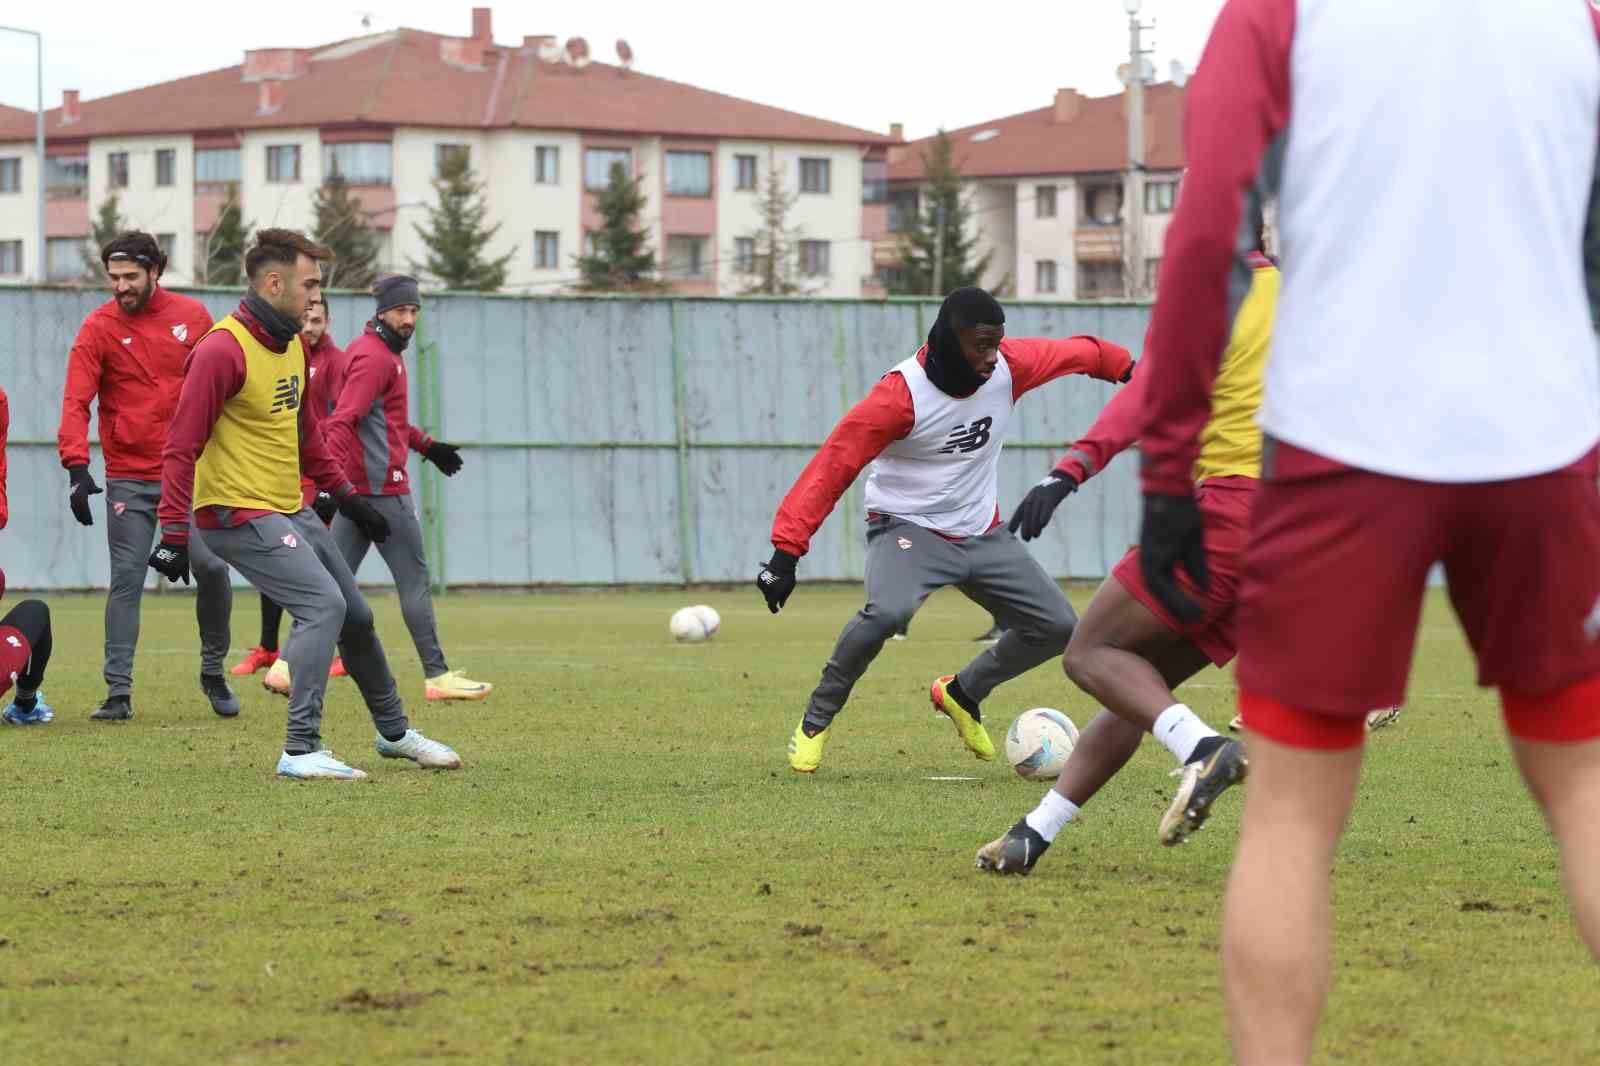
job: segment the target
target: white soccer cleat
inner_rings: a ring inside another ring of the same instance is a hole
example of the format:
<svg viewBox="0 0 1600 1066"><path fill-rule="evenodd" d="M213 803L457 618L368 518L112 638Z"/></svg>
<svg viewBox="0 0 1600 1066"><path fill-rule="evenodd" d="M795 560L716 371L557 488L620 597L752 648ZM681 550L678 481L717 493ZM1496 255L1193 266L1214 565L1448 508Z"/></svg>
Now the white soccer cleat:
<svg viewBox="0 0 1600 1066"><path fill-rule="evenodd" d="M436 769L458 769L462 766L459 754L447 745L427 738L414 729L408 729L400 740L391 742L379 735L373 744L377 753L386 758L402 758L410 760L425 768Z"/></svg>
<svg viewBox="0 0 1600 1066"><path fill-rule="evenodd" d="M1366 718L1366 726L1368 733L1380 729L1392 724L1398 720L1402 708L1397 706L1370 711Z"/></svg>
<svg viewBox="0 0 1600 1066"><path fill-rule="evenodd" d="M347 765L335 757L331 750L324 749L300 755L282 754L276 769L277 776L288 779L301 780L364 780L369 777L365 772Z"/></svg>

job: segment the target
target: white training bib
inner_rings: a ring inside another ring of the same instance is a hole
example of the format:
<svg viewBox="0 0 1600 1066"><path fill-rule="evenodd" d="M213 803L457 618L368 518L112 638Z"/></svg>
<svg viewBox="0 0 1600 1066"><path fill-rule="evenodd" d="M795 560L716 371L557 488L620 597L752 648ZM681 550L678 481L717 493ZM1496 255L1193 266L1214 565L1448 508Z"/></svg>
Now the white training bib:
<svg viewBox="0 0 1600 1066"><path fill-rule="evenodd" d="M865 490L865 507L870 512L894 516L949 536L977 536L991 528L996 514L998 461L1014 399L1012 374L1002 351L992 376L969 397L955 399L935 387L914 355L893 368L907 383L914 407L914 424L909 435L890 444L871 464Z"/></svg>

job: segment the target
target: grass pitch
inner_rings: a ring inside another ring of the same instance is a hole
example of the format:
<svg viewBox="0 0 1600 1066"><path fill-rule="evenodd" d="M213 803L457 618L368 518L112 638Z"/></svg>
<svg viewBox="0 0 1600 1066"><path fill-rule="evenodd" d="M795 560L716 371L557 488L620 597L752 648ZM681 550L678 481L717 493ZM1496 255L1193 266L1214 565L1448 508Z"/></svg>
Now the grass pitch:
<svg viewBox="0 0 1600 1066"><path fill-rule="evenodd" d="M754 591L449 595L438 606L450 662L498 685L487 704L424 705L419 668L392 597L374 596L385 641L417 727L461 750L468 768L446 775L375 757L370 724L349 681L333 683L324 735L332 749L374 775L368 784L278 782L271 774L282 736L284 704L248 682L239 719L216 720L197 691L193 603L180 595L147 598L132 723L89 722L100 689L101 599L55 597L56 658L45 690L59 717L46 728L0 730L0 1061L11 1063L717 1062L1214 1063L1227 1059L1216 958L1218 906L1240 807L1230 796L1193 844L1159 848L1155 826L1169 795L1170 757L1151 743L1026 880L991 878L972 869L973 851L1033 806L1044 787L970 758L925 701L928 681L964 663L987 617L951 590L932 598L904 643L889 643L837 723L820 774L792 775L783 749L839 628L860 603L860 589L802 585L782 617L770 618ZM1353 1063L1576 1062L1600 1060L1593 970L1567 920L1553 848L1509 761L1493 700L1472 687L1466 651L1440 598L1427 612L1406 715L1370 743L1362 797L1336 865L1337 979L1319 1059ZM999 690L985 708L993 734L1028 706L1058 706L1082 724L1093 710L1050 664ZM707 646L674 646L666 631L671 608L702 600L723 613L723 632ZM1218 726L1232 713L1229 675L1209 670L1182 695ZM241 592L234 616L236 649L253 641L256 599Z"/></svg>

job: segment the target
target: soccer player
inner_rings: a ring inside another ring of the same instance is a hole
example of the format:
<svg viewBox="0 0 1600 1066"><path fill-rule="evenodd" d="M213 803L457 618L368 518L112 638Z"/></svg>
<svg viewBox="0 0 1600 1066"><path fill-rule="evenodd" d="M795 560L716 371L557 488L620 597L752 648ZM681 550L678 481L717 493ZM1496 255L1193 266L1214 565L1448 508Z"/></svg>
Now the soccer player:
<svg viewBox="0 0 1600 1066"><path fill-rule="evenodd" d="M53 720L54 710L44 701L40 688L52 648L49 608L41 601L31 598L20 603L0 618L0 696L16 685L16 694L0 713L0 722L9 725L43 725ZM0 530L9 523L6 449L9 433L9 402L4 390L0 388ZM5 575L0 570L0 596L5 592Z"/></svg>
<svg viewBox="0 0 1600 1066"><path fill-rule="evenodd" d="M464 464L456 447L430 438L409 422L407 381L403 353L413 335L421 306L417 279L395 273L378 279L373 288L376 304L374 316L326 374L332 411L324 424L327 438L349 481L387 521L392 537L377 546L395 581L403 616L422 664L427 700L482 700L490 694L493 685L468 678L448 666L438 636L421 528L414 510L406 468L408 449L417 451L449 478ZM351 570L357 570L372 542L353 521L335 518L332 532Z"/></svg>
<svg viewBox="0 0 1600 1066"><path fill-rule="evenodd" d="M1260 421L1267 442L1240 586L1238 682L1252 777L1223 915L1222 965L1234 1053L1240 1064L1308 1064L1328 991L1332 928L1329 870L1358 786L1366 709L1398 702L1407 678L1428 571L1441 561L1483 685L1498 688L1515 759L1558 842L1573 916L1592 954L1600 950L1600 563L1600 351L1593 328L1600 289L1600 13L1573 0L1426 0L1416 3L1232 0L1222 10L1186 98L1187 179L1169 235L1146 353L1141 565L1148 588L1179 617L1195 608L1189 586L1204 594L1204 518L1190 476L1242 272L1235 251L1248 202L1276 191L1286 264Z"/></svg>
<svg viewBox="0 0 1600 1066"><path fill-rule="evenodd" d="M994 687L1061 653L1077 619L1060 587L1000 522L997 501L998 458L1011 409L1022 394L1066 374L1083 373L1110 382L1127 382L1134 365L1128 350L1100 338L1005 338L1003 308L983 289L963 287L945 298L924 347L889 371L837 424L781 503L772 529L774 552L756 582L772 613L780 611L795 588L797 563L818 528L865 465L873 463L864 495L867 510L866 605L844 628L789 744L789 763L797 773L817 770L832 721L883 644L904 627L929 594L952 584L1005 623L1005 634L961 671L933 681L930 694L935 709L951 719L963 744L979 759L993 759L994 747L981 721L981 702Z"/></svg>
<svg viewBox="0 0 1600 1066"><path fill-rule="evenodd" d="M264 594L286 609L296 624L286 652L294 666L286 741L276 769L279 776L297 779L360 779L366 776L323 747L320 728L329 666L337 642L379 733L374 745L381 757L409 759L429 768L456 769L461 761L455 751L411 729L375 629L372 613L328 530L302 500L301 472L336 499L341 515L361 524L374 541L387 537L385 518L342 476L303 400L306 372L300 334L306 308L320 292L321 264L332 252L292 230L261 230L244 258L250 289L237 310L219 322L195 347L163 455L162 539L149 564L171 580L188 579L189 543L201 539ZM190 538L191 500L198 537Z"/></svg>
<svg viewBox="0 0 1600 1066"><path fill-rule="evenodd" d="M86 527L94 523L88 497L107 491L109 506L105 509L111 581L104 615L105 639L103 674L108 696L89 717L105 722L132 718L133 662L140 629L140 609L148 555L155 540L161 481L161 451L183 381L184 364L195 342L213 325L209 313L197 300L165 291L159 284L167 259L152 235L130 231L105 244L100 256L114 297L91 313L81 326L69 354L58 436L59 457L69 476L69 506L76 520ZM216 715L233 717L241 706L222 674L229 643L232 593L228 567L198 543L192 557L201 648L200 686ZM89 472L89 404L96 401L107 485L102 491Z"/></svg>

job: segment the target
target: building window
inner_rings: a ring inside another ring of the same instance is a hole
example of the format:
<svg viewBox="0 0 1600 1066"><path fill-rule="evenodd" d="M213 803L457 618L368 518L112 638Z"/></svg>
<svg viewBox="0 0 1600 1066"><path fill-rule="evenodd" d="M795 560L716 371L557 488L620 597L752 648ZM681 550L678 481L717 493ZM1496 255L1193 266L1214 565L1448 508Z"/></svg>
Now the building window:
<svg viewBox="0 0 1600 1066"><path fill-rule="evenodd" d="M668 236L667 241L668 276L672 278L692 279L705 277L707 273L708 259L706 252L709 238L702 236Z"/></svg>
<svg viewBox="0 0 1600 1066"><path fill-rule="evenodd" d="M690 151L667 151L666 156L666 193L671 196L706 197L711 196L711 156L708 152Z"/></svg>
<svg viewBox="0 0 1600 1066"><path fill-rule="evenodd" d="M1036 218L1053 218L1057 216L1057 188L1053 185L1037 185L1035 189L1035 212Z"/></svg>
<svg viewBox="0 0 1600 1066"><path fill-rule="evenodd" d="M0 193L19 193L21 188L21 168L22 161L20 157L6 157L0 159Z"/></svg>
<svg viewBox="0 0 1600 1066"><path fill-rule="evenodd" d="M48 280L54 281L73 280L83 276L87 265L83 254L84 244L82 238L48 238L46 248Z"/></svg>
<svg viewBox="0 0 1600 1066"><path fill-rule="evenodd" d="M559 184L559 166L560 150L558 146L548 146L542 145L535 148L535 172L534 179L536 184Z"/></svg>
<svg viewBox="0 0 1600 1066"><path fill-rule="evenodd" d="M278 145L267 147L267 182L272 183L291 183L300 181L300 145Z"/></svg>
<svg viewBox="0 0 1600 1066"><path fill-rule="evenodd" d="M120 189L127 188L129 183L129 158L127 152L111 152L107 154L108 178L108 186L112 189Z"/></svg>
<svg viewBox="0 0 1600 1066"><path fill-rule="evenodd" d="M1077 296L1081 299L1103 299L1123 297L1124 293L1122 263L1114 261L1078 262L1077 267Z"/></svg>
<svg viewBox="0 0 1600 1066"><path fill-rule="evenodd" d="M47 157L45 170L46 192L59 196L73 198L84 196L87 188L89 167L86 155Z"/></svg>
<svg viewBox="0 0 1600 1066"><path fill-rule="evenodd" d="M592 191L600 191L608 188L613 167L620 165L624 178L631 177L631 150L624 148L590 148L585 151L585 189Z"/></svg>
<svg viewBox="0 0 1600 1066"><path fill-rule="evenodd" d="M1178 183L1174 181L1148 182L1145 187L1145 213L1150 214L1170 214L1174 208Z"/></svg>
<svg viewBox="0 0 1600 1066"><path fill-rule="evenodd" d="M155 235L158 246L166 256L168 260L166 270L173 271L177 269L175 257L176 251L176 233L159 233Z"/></svg>
<svg viewBox="0 0 1600 1066"><path fill-rule="evenodd" d="M555 231L536 231L534 235L535 261L535 267L539 269L555 269L559 267L559 233Z"/></svg>
<svg viewBox="0 0 1600 1066"><path fill-rule="evenodd" d="M200 184L215 184L238 183L241 177L241 157L239 148L217 148L195 150L195 183Z"/></svg>
<svg viewBox="0 0 1600 1066"><path fill-rule="evenodd" d="M1161 258L1155 257L1145 259L1145 275L1144 284L1147 291L1154 297L1157 287Z"/></svg>
<svg viewBox="0 0 1600 1066"><path fill-rule="evenodd" d="M171 186L175 184L175 161L176 153L174 149L158 149L155 153L155 184L159 187Z"/></svg>
<svg viewBox="0 0 1600 1066"><path fill-rule="evenodd" d="M822 276L830 273L830 242L818 240L801 240L799 244L799 260L800 272L807 276Z"/></svg>
<svg viewBox="0 0 1600 1066"><path fill-rule="evenodd" d="M324 170L330 175L336 174L352 185L392 185L392 145L387 142L352 142L326 145L324 149Z"/></svg>
<svg viewBox="0 0 1600 1066"><path fill-rule="evenodd" d="M587 258L592 258L596 256L598 247L596 235L591 231L586 231L583 238L583 255Z"/></svg>
<svg viewBox="0 0 1600 1066"><path fill-rule="evenodd" d="M1036 292L1042 294L1052 294L1057 292L1057 263L1052 260L1037 260L1036 265Z"/></svg>
<svg viewBox="0 0 1600 1066"><path fill-rule="evenodd" d="M915 189L902 189L893 191L889 194L889 232L894 233L904 232L914 227L919 211L919 192Z"/></svg>
<svg viewBox="0 0 1600 1066"><path fill-rule="evenodd" d="M469 170L471 166L470 146L462 144L437 144L435 152L435 170L436 176L443 173L447 165L453 163Z"/></svg>
<svg viewBox="0 0 1600 1066"><path fill-rule="evenodd" d="M805 193L828 194L831 190L831 160L824 158L801 158L800 163L800 192Z"/></svg>
<svg viewBox="0 0 1600 1066"><path fill-rule="evenodd" d="M757 156L750 154L735 155L736 177L735 188L739 190L754 190L757 184L758 170L758 163Z"/></svg>
<svg viewBox="0 0 1600 1066"><path fill-rule="evenodd" d="M1099 225L1114 225L1120 223L1121 219L1123 190L1120 183L1084 184L1083 190L1082 217L1086 224Z"/></svg>
<svg viewBox="0 0 1600 1066"><path fill-rule="evenodd" d="M0 276L20 276L23 271L23 242L19 240L0 241Z"/></svg>
<svg viewBox="0 0 1600 1066"><path fill-rule="evenodd" d="M882 203L888 201L888 165L886 161L869 161L862 162L863 194L863 203Z"/></svg>
<svg viewBox="0 0 1600 1066"><path fill-rule="evenodd" d="M737 237L734 242L735 272L748 274L755 272L755 239L748 237Z"/></svg>

